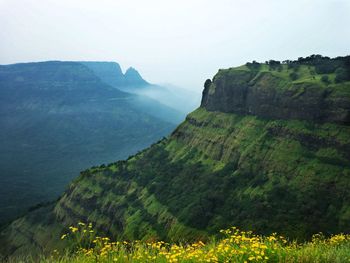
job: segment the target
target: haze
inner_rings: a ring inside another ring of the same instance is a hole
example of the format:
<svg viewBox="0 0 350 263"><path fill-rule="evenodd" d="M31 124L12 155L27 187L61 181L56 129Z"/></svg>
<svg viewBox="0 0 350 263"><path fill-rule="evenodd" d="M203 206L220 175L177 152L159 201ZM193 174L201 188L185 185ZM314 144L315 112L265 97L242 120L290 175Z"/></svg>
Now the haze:
<svg viewBox="0 0 350 263"><path fill-rule="evenodd" d="M348 55L350 44L350 1L316 0L259 0L255 1L239 0L179 0L175 1L159 0L138 1L134 0L121 1L111 0L57 0L0 0L0 64L49 60L80 60L117 61L125 69L130 66L136 67L147 81L154 83L170 83L184 88L201 91L206 78L210 78L221 68L236 66L252 60L264 61L270 59L291 59L316 53L329 56Z"/></svg>

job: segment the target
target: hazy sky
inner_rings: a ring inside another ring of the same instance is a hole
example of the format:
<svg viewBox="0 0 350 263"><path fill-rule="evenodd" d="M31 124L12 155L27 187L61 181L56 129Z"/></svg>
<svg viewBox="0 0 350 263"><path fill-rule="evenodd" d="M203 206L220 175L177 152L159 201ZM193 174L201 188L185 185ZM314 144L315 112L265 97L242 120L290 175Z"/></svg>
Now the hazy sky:
<svg viewBox="0 0 350 263"><path fill-rule="evenodd" d="M201 90L206 78L210 78L221 68L236 66L252 60L264 61L270 59L291 59L316 53L331 56L346 55L350 54L350 0L170 0L13 0L0 0L0 64L20 62L51 60L85 60L118 61L124 70L130 66L137 68L147 81L155 83L169 83L186 88Z"/></svg>

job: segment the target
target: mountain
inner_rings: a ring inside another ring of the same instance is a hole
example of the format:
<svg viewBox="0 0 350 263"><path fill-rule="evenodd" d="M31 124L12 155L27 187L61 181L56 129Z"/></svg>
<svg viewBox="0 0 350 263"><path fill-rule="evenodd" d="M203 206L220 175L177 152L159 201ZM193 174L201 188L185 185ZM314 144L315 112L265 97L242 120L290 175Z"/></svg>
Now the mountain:
<svg viewBox="0 0 350 263"><path fill-rule="evenodd" d="M0 138L1 142L0 155L0 224L23 213L31 206L57 198L69 182L82 170L94 165L126 158L168 134L182 118L181 114L157 102L124 92L110 86L105 79L119 70L121 77L123 75L118 64L101 62L89 63L106 69L104 77L97 76L92 70L83 63L51 61L49 62L17 64L0 66Z"/></svg>
<svg viewBox="0 0 350 263"><path fill-rule="evenodd" d="M294 61L261 63L253 62L240 67L221 70L212 79L205 82L201 106L189 115L183 123L168 137L126 160L88 169L75 179L57 202L41 206L15 221L2 230L0 238L0 248L3 254L20 254L49 251L64 245L58 238L70 226L80 221L91 222L99 232L117 239L170 240L174 241L203 239L231 225L263 234L277 232L291 238L305 239L320 231L329 234L339 232L350 232L350 124L350 57L329 58L320 56L311 56Z"/></svg>
<svg viewBox="0 0 350 263"><path fill-rule="evenodd" d="M125 77L123 73L119 64L115 62L109 62L87 61L81 61L80 63L87 67L94 72L94 74L102 80L102 81L111 86L119 87L125 85Z"/></svg>
<svg viewBox="0 0 350 263"><path fill-rule="evenodd" d="M173 110L176 114L172 114L173 118L179 123L179 118L175 115L181 113L181 119L183 120L187 114L195 109L200 103L200 95L190 90L181 88L167 84L160 85L152 84L144 80L136 69L130 68L123 74L119 65L114 62L81 62L88 67L102 80L106 83L122 91L138 95L142 100L143 104L154 105L159 104L167 107ZM151 112L151 114L160 113L159 111Z"/></svg>
<svg viewBox="0 0 350 263"><path fill-rule="evenodd" d="M123 74L119 65L114 62L94 62L86 61L88 62L81 62L90 69L103 81L111 86L128 93L134 94L134 105L143 111L156 117L172 123L177 124L184 120L187 114L195 108L195 104L188 107L181 107L180 103L187 105L182 98L184 96L177 97L170 93L165 89L161 88L163 92L163 96L149 96L149 94L153 94L154 87L159 87L149 83L143 79L137 70L131 67ZM175 104L169 104L168 100L176 100ZM176 89L177 90L173 92L177 94L182 90Z"/></svg>
<svg viewBox="0 0 350 263"><path fill-rule="evenodd" d="M90 69L104 82L114 87L118 88L127 87L131 87L129 86L140 88L144 86L150 84L144 80L137 70L131 67L127 69L127 71L123 74L119 64L115 62L102 62L88 61L84 61L80 63L84 65Z"/></svg>
<svg viewBox="0 0 350 263"><path fill-rule="evenodd" d="M147 85L149 85L149 83L144 80L141 76L137 70L131 67L130 68L129 67L125 73L126 86L135 86L135 83L137 87L141 87Z"/></svg>

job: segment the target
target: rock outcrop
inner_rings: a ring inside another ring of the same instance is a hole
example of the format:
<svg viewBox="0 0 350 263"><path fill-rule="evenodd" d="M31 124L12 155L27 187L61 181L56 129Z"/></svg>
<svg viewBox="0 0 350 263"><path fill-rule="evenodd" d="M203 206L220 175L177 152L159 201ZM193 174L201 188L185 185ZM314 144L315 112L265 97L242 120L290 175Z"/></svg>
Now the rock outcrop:
<svg viewBox="0 0 350 263"><path fill-rule="evenodd" d="M267 72L234 69L220 70L211 83L206 81L201 106L210 111L218 111L228 113L233 113L255 115L265 118L276 119L294 119L315 121L320 123L329 122L350 125L350 86L347 93L343 93L344 86L332 85L327 86L320 82L314 81L292 81L267 71Z"/></svg>

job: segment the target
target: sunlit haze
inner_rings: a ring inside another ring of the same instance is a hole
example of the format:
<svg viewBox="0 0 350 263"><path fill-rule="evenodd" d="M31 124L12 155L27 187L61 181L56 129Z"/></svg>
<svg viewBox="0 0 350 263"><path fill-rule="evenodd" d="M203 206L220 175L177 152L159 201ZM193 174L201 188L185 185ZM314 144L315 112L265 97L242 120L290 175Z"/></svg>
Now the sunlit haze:
<svg viewBox="0 0 350 263"><path fill-rule="evenodd" d="M168 83L185 88L201 91L205 78L210 78L221 68L236 66L252 60L264 61L270 59L295 59L300 56L305 56L315 53L329 56L348 55L350 44L350 1L344 0L267 0L261 1L233 0L179 0L175 1L159 0L138 1L134 0L94 0L0 0L0 64L35 61L56 60L82 60L117 61L125 69L130 66L135 67L148 82L155 83Z"/></svg>

